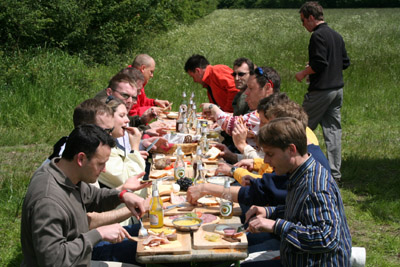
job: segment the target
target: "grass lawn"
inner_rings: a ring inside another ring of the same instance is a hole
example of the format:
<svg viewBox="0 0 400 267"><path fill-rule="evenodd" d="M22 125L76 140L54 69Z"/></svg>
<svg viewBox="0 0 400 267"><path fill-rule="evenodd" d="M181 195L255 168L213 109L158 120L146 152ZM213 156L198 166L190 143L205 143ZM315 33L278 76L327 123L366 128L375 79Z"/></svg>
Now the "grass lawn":
<svg viewBox="0 0 400 267"><path fill-rule="evenodd" d="M120 62L107 65L87 65L78 57L73 57L59 51L38 49L12 57L4 57L0 63L0 115L0 266L18 266L22 258L19 236L19 231L22 201L30 178L34 171L51 152L51 147L60 137L69 133L72 128L72 113L75 106L105 87L109 78L120 69L129 64L136 53L147 53L153 56L157 63L155 75L146 87L146 94L150 97L173 100L176 111L182 90L196 92L196 103L208 102L205 91L184 72L183 67L187 58L195 53L203 54L213 64L225 64L231 66L235 59L242 56L250 58L259 66L272 66L280 73L282 80L281 90L300 103L306 91L306 83L298 83L294 77L295 73L303 68L307 59L307 48L310 35L301 25L298 11L293 9L279 10L218 10L189 26L179 26L166 33L155 36L144 37L140 45L132 48L132 53L122 58ZM325 13L325 19L331 27L343 35L352 65L345 72L344 104L342 110L343 138L342 142L343 176L342 194L353 239L353 245L367 248L367 266L400 266L400 260L400 95L400 33L398 23L400 19L400 9L327 9ZM324 145L320 127L316 131L323 149Z"/></svg>

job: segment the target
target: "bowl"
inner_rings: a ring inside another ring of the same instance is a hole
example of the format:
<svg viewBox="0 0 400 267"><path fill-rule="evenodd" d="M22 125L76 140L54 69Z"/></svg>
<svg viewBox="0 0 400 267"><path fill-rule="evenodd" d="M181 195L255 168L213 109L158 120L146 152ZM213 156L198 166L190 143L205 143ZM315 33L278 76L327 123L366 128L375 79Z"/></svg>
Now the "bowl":
<svg viewBox="0 0 400 267"><path fill-rule="evenodd" d="M193 231L197 231L201 225L203 221L203 220L199 218L187 217L180 217L173 220L172 223L177 230L182 231L188 232Z"/></svg>

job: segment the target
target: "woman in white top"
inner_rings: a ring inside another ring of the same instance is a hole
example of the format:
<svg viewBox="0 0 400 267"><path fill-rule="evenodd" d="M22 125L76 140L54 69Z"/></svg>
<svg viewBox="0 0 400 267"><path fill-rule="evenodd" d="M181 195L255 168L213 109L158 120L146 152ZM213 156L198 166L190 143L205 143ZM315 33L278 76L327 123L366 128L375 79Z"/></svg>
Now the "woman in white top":
<svg viewBox="0 0 400 267"><path fill-rule="evenodd" d="M108 187L113 188L120 186L129 178L145 171L145 162L139 152L139 146L141 138L141 133L136 127L128 127L129 120L127 116L128 112L124 103L120 100L111 96L108 96L102 100L114 110L114 128L111 134L115 139L124 135L126 130L128 132L130 144L132 149L129 153L125 154L125 151L117 146L112 149L109 159L106 164L106 168L105 172L101 173L98 179L100 183ZM146 198L146 190L145 188L134 193Z"/></svg>

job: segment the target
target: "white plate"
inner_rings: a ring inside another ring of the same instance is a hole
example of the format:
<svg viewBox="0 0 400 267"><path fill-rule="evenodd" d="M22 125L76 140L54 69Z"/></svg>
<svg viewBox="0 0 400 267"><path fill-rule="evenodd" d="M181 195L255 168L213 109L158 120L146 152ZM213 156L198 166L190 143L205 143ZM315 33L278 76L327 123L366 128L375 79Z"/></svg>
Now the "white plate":
<svg viewBox="0 0 400 267"><path fill-rule="evenodd" d="M225 179L227 177L228 177L231 184L235 182L235 179L231 177L227 176L212 176L214 177L206 178L207 182L220 185L224 185Z"/></svg>
<svg viewBox="0 0 400 267"><path fill-rule="evenodd" d="M179 112L169 112L166 116L171 119L177 119L179 114L177 113Z"/></svg>

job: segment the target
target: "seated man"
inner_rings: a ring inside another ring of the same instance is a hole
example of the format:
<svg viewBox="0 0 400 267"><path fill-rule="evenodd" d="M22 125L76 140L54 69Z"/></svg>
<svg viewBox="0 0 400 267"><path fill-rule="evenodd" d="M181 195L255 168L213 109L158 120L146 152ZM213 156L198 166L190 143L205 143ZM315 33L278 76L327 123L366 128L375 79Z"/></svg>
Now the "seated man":
<svg viewBox="0 0 400 267"><path fill-rule="evenodd" d="M307 138L303 123L293 118L277 118L262 127L258 136L258 142L265 152L264 161L273 167L277 175L289 175L288 191L285 205L273 207L261 207L253 206L246 214L246 219L249 223L248 230L253 233L267 232L276 234L281 238L280 253L282 265L291 266L305 265L310 266L318 265L329 266L350 266L351 246L351 237L347 222L339 188L329 172L307 152Z"/></svg>
<svg viewBox="0 0 400 267"><path fill-rule="evenodd" d="M249 107L245 100L247 96L243 93L247 90L247 85L250 75L254 75L254 65L252 61L247 58L239 58L234 61L233 66L233 71L232 76L234 77L235 83L236 88L240 90L235 96L232 103L233 110L233 115L237 116L246 114L250 111Z"/></svg>
<svg viewBox="0 0 400 267"><path fill-rule="evenodd" d="M24 259L21 266L90 266L91 253L93 248L99 241L104 240L116 243L129 236L128 232L119 224L108 225L89 230L86 212L91 211L106 211L114 208L123 201L135 217L140 218L145 212L143 199L126 191L121 192L115 189L98 189L88 184L97 181L98 176L104 169L105 163L108 159L111 149L116 144L111 136L99 127L94 125L82 125L73 130L69 136L62 159L56 158L36 171L31 180L23 203L21 223L21 242Z"/></svg>
<svg viewBox="0 0 400 267"><path fill-rule="evenodd" d="M207 89L208 97L210 102L219 106L223 111L232 113L233 111L232 103L235 96L239 91L235 85L234 77L232 76L233 70L225 65L211 65L204 56L198 55L193 55L186 61L184 69L192 77L194 82L200 84Z"/></svg>
<svg viewBox="0 0 400 267"><path fill-rule="evenodd" d="M138 94L137 103L133 105L129 112L130 117L131 116L137 115L141 116L148 110L152 107L157 106L161 108L167 108L170 104L168 100L151 99L146 97L145 91L145 87L151 78L153 78L154 73L156 64L154 59L150 56L146 54L138 54L135 58L131 66L127 66L138 70L142 73L144 77L144 81L142 85L137 88L141 88Z"/></svg>
<svg viewBox="0 0 400 267"><path fill-rule="evenodd" d="M73 116L73 120L74 128L80 125L87 124L93 124L97 125L105 130L106 132L111 133L114 127L114 118L113 120L114 113L111 108L107 107L104 103L96 99L87 99L78 105L74 110ZM68 137L64 135L53 147L53 153L44 161L42 165L50 162L53 158L61 156L65 148L65 144Z"/></svg>

